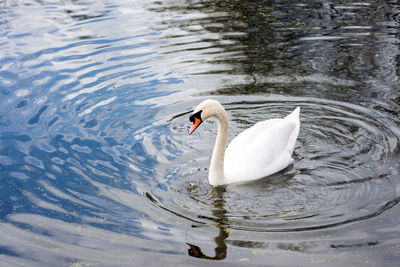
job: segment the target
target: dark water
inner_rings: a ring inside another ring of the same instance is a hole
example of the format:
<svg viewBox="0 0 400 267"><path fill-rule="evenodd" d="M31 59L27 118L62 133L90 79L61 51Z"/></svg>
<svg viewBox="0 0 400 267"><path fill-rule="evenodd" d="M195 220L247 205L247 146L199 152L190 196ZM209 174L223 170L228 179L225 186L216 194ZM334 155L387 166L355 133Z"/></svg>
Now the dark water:
<svg viewBox="0 0 400 267"><path fill-rule="evenodd" d="M396 266L400 259L400 85L400 3L393 1L342 2L335 1L0 1L0 266L74 266L209 265L214 258L219 265L327 266ZM297 106L302 108L300 133L294 154L295 161L290 167L271 177L250 184L211 188L207 181L207 170L216 132L216 122L205 123L193 136L187 136L189 112L204 98L216 98L225 105L231 120L230 138L260 120L284 116Z"/></svg>

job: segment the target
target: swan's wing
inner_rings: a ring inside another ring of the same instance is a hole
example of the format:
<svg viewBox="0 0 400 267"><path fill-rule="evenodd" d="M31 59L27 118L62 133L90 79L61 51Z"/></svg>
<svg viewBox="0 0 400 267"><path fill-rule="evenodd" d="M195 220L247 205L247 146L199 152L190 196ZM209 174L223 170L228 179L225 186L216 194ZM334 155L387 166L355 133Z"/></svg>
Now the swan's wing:
<svg viewBox="0 0 400 267"><path fill-rule="evenodd" d="M292 160L291 156L297 137L299 130L299 110L297 109L284 119L274 119L261 122L246 130L233 139L226 150L224 168L226 178L231 182L241 182L261 178L279 171L286 167Z"/></svg>

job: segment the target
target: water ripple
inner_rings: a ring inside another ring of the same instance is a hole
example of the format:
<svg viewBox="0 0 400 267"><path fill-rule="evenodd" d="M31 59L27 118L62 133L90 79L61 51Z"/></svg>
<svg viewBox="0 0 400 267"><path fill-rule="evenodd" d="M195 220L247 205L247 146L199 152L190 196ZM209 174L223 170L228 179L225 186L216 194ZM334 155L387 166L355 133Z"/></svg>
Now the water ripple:
<svg viewBox="0 0 400 267"><path fill-rule="evenodd" d="M398 220L400 135L398 79L398 6L394 3L361 3L283 2L268 4L238 1L151 2L139 0L107 3L97 1L75 2L0 1L0 196L0 265L115 265L131 263L133 254L138 265L148 264L149 260L191 264L186 254L206 259L229 259L228 265L249 259L264 265L266 256L271 263L327 263L313 256L352 252L370 254L373 248L377 263L393 263L393 257L398 255ZM208 165L216 130L215 121L204 123L195 136L188 136L188 115L203 97L212 95L224 103L231 119L231 138L258 121L289 113L296 106L302 106L302 129L295 151L293 164L277 175L251 184L216 189L209 186L207 179ZM208 249L215 240L215 256L206 256L203 244ZM354 253L348 253L345 259L349 266L365 262L351 259Z"/></svg>
<svg viewBox="0 0 400 267"><path fill-rule="evenodd" d="M223 216L223 225L229 228L249 231L274 232L309 231L335 227L357 221L365 220L379 215L397 204L400 198L393 185L397 181L399 165L397 160L400 138L398 124L384 113L358 105L312 98L287 99L281 98L263 101L230 102L228 97L224 102L232 122L232 136L236 135L242 128L264 119L266 114L271 118L287 113L296 106L302 106L302 128L295 151L295 162L289 168L274 176L248 185L228 186L224 195ZM160 176L158 188L172 190L172 196L167 197L159 191L161 202L146 192L147 197L159 206L177 215L201 224L220 222L221 218L215 216L215 191L207 186L207 168L209 158L201 152L205 148L209 152L216 131L214 123L206 124L196 137L196 145L184 149L191 160L179 159L177 168ZM173 126L174 138L167 138L166 143L179 143L180 148L191 141L183 142L177 136L186 136L186 128L181 126ZM164 154L169 152L152 147L151 143L144 143L149 154L153 154L156 150ZM173 119L173 124L186 124L186 114L182 114ZM157 143L156 135L151 139Z"/></svg>

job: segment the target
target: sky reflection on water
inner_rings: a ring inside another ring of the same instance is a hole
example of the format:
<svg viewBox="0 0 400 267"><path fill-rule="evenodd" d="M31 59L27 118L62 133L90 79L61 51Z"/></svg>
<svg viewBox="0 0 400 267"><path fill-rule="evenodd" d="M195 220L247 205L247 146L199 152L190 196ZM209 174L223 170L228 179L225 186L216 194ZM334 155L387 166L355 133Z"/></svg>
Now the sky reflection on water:
<svg viewBox="0 0 400 267"><path fill-rule="evenodd" d="M96 1L74 2L0 1L0 254L0 265L78 265L123 266L132 264L209 265L196 259L219 260L227 264L258 264L307 266L311 264L354 265L393 265L400 259L400 199L399 168L400 112L398 28L400 21L398 3L392 2L204 1ZM215 122L204 123L204 128L193 136L187 136L188 114L205 97L215 97L225 105L231 120L230 138L258 121L286 114L297 105L302 106L302 127L295 151L295 163L279 174L252 184L214 189L207 184L207 168L216 130Z"/></svg>

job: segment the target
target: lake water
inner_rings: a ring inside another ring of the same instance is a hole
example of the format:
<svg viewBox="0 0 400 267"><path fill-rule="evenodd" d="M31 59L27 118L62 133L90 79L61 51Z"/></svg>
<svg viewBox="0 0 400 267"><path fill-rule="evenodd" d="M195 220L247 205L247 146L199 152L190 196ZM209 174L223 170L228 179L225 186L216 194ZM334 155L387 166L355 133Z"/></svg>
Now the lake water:
<svg viewBox="0 0 400 267"><path fill-rule="evenodd" d="M224 266L247 265L295 266L327 265L332 266L395 266L400 260L400 57L400 3L396 1L140 1L61 1L1 0L0 5L0 266L157 266L161 264L175 266L219 264ZM206 98L215 98L225 105L231 121L230 138L258 121L287 115L297 106L301 107L301 130L296 145L293 164L280 173L253 183L215 188L208 185L207 171L217 129L215 121L206 122L193 135L188 136L189 114L196 105Z"/></svg>

